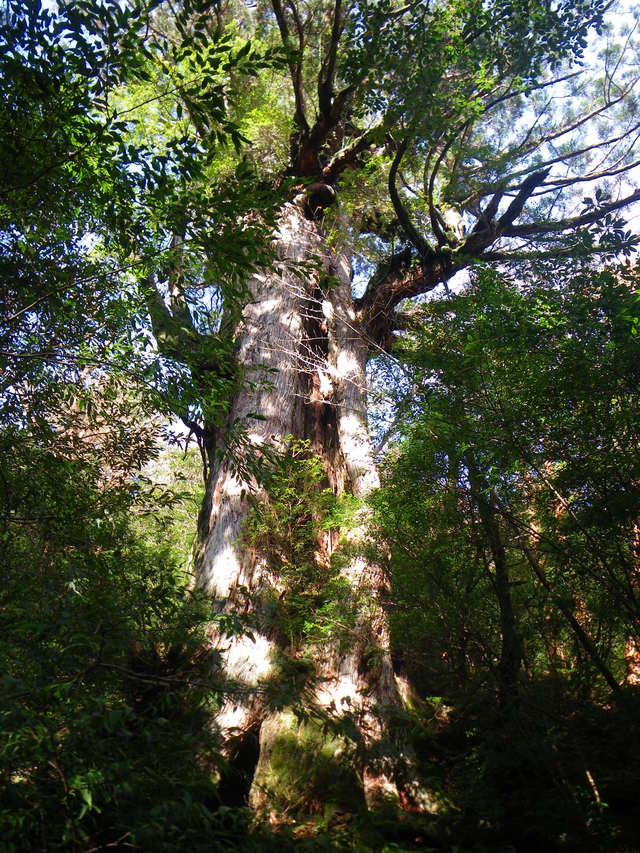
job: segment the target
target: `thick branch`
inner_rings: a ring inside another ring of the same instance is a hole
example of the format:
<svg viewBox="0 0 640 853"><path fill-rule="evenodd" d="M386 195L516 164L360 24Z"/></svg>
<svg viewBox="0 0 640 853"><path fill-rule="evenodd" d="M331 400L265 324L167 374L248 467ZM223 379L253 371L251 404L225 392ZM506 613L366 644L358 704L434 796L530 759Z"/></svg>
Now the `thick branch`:
<svg viewBox="0 0 640 853"><path fill-rule="evenodd" d="M503 215L494 223L494 218L503 195L503 191L498 191L490 201L466 240L460 250L461 254L477 257L499 237L506 232L515 220L522 212L526 203L533 193L535 189L543 183L548 174L548 170L542 170L531 175L523 182L514 198Z"/></svg>
<svg viewBox="0 0 640 853"><path fill-rule="evenodd" d="M497 221L493 221L503 195L503 190L498 190L489 203L463 245L455 252L446 247L436 252L417 233L400 201L395 185L395 178L401 157L406 147L406 141L399 148L390 173L389 189L398 220L415 248L420 252L419 257L414 259L410 250L398 253L379 265L371 279L364 295L356 304L364 331L374 345L386 348L390 344L395 327L394 309L402 300L426 293L448 280L458 271L467 267L474 259L495 260L523 260L521 253L489 252L485 251L500 237L523 237L559 233L597 222L608 214L640 200L640 190L615 202L603 205L582 215L551 222L514 224L537 187L543 184L548 175L547 168L531 174L522 184L504 213ZM570 253L566 246L553 253L553 257Z"/></svg>
<svg viewBox="0 0 640 853"><path fill-rule="evenodd" d="M449 279L455 270L452 264L451 255L445 252L433 253L428 257L420 259L415 258L409 247L380 263L371 279L363 296L354 303L361 326L373 349L381 347L386 349L390 346L395 325L394 318L394 309L402 300L426 293Z"/></svg>
<svg viewBox="0 0 640 853"><path fill-rule="evenodd" d="M495 228L494 219L497 213L499 206L504 194L503 190L498 190L492 197L483 211L481 211L480 217L471 231L471 235L475 235Z"/></svg>
<svg viewBox="0 0 640 853"><path fill-rule="evenodd" d="M640 188L633 193L614 202L602 205L596 209L584 214L551 222L530 223L509 226L502 231L502 235L508 237L521 237L562 232L595 223L604 218L607 214L624 208L640 200Z"/></svg>
<svg viewBox="0 0 640 853"><path fill-rule="evenodd" d="M408 139L405 138L398 148L389 173L388 186L390 197L398 220L408 239L418 251L419 255L423 257L433 254L432 249L426 241L417 231L399 197L396 186L396 177L399 166L408 144Z"/></svg>
<svg viewBox="0 0 640 853"><path fill-rule="evenodd" d="M502 234L506 234L534 191L546 178L547 172L543 170L532 175L525 181L503 215L495 224L492 220L503 194L497 193L487 207L482 218L482 226L478 223L458 251L453 252L447 247L435 252L416 232L399 200L395 184L395 176L406 142L399 149L390 173L389 188L397 215L406 233L413 232L412 244L420 251L419 262L415 262L409 249L397 254L380 264L370 281L364 295L356 304L365 333L377 346L388 347L395 326L394 309L402 300L426 293L448 280L456 272L468 266L474 258L484 257L483 252Z"/></svg>
<svg viewBox="0 0 640 853"><path fill-rule="evenodd" d="M295 103L294 121L302 133L308 132L309 128L304 109L304 96L302 80L302 51L304 46L302 33L299 27L299 36L298 55L297 59L289 58L289 68L292 81ZM272 6L278 25L283 45L288 51L292 51L292 46L290 42L290 35L285 13L280 0L272 0Z"/></svg>
<svg viewBox="0 0 640 853"><path fill-rule="evenodd" d="M531 196L536 188L541 185L549 174L549 168L538 172L531 175L524 181L515 197L508 207L506 211L498 220L498 233L501 233L506 228L510 226L521 213L527 201Z"/></svg>

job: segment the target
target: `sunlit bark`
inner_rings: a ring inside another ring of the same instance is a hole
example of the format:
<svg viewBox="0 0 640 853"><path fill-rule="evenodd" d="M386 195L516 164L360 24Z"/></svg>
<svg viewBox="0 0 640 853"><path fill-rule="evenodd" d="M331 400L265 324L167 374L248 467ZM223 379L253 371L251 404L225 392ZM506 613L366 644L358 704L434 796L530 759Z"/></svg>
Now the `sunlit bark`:
<svg viewBox="0 0 640 853"><path fill-rule="evenodd" d="M242 426L253 448L282 448L288 435L307 440L323 460L327 478L337 495L345 491L364 499L379 482L366 424L365 368L370 349L359 328L351 294L351 268L348 257L329 250L319 223L305 216L303 203L285 206L276 243L277 266L273 271L253 276L249 284L253 299L246 307L236 338L236 356L244 376L244 387L235 397L221 435L229 435ZM260 591L281 588L281 581L265 557L242 541L242 531L251 507L245 496L250 487L259 498L260 484L243 480L233 469L233 461L225 457L211 472L201 519L197 572L200 585L212 594L220 612L250 615L254 623L251 636L214 636L228 677L236 686L216 720L224 737L240 742L245 733L258 734L264 751L277 723L272 715L261 735L261 726L269 713L263 690L273 670L279 640L260 613ZM380 714L400 703L391 663L388 626L381 599L388 590L387 570L364 556L356 546L343 571L357 600L367 602L358 618L353 644L346 652L329 643L316 662L315 703L327 713L352 713L359 729L363 750L362 771L364 796L369 805L390 797L415 805L417 787L400 783L376 755L385 736ZM347 537L353 545L366 538L366 509L362 510Z"/></svg>

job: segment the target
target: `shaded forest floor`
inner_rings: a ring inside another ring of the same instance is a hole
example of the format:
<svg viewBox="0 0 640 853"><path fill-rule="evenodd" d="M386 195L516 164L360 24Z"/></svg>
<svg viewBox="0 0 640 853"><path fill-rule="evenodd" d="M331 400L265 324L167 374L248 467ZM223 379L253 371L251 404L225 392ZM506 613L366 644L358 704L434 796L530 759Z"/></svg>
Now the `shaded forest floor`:
<svg viewBox="0 0 640 853"><path fill-rule="evenodd" d="M469 701L457 711L440 700L425 702L411 720L426 787L439 804L437 815L349 813L330 788L309 810L316 814L270 813L271 827L255 823L253 838L258 849L396 851L424 850L445 851L640 851L640 829L638 825L637 793L640 782L640 755L637 747L640 730L640 696L629 695L624 707L613 707L568 696L549 680L525 687L517 707L505 713L486 698Z"/></svg>

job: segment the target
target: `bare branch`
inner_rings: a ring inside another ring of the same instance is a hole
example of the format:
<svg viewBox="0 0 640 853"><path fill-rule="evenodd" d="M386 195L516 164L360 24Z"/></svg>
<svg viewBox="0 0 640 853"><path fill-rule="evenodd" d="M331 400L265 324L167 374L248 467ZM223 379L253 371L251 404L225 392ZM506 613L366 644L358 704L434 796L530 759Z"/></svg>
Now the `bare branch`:
<svg viewBox="0 0 640 853"><path fill-rule="evenodd" d="M581 176L574 176L567 178L553 178L541 185L544 189L533 194L537 196L545 193L554 192L558 189L580 183L591 182L602 178L615 176L626 173L640 165L640 158L631 162L618 166L596 172L589 172Z"/></svg>
<svg viewBox="0 0 640 853"><path fill-rule="evenodd" d="M527 178L521 186L516 196L510 204L506 211L498 220L498 233L500 233L506 228L512 224L522 211L527 201L530 197L537 186L541 185L549 174L549 170L545 169L534 173Z"/></svg>
<svg viewBox="0 0 640 853"><path fill-rule="evenodd" d="M302 82L302 52L304 45L302 30L298 29L299 42L298 49L299 54L297 59L289 58L289 68L292 81L295 103L295 109L294 120L301 132L308 132L309 128L304 109L304 94ZM281 0L272 0L272 6L278 25L283 45L287 50L292 51L289 29ZM297 19L297 9L293 17Z"/></svg>
<svg viewBox="0 0 640 853"><path fill-rule="evenodd" d="M608 214L628 206L640 200L640 188L631 194L608 204L601 205L597 208L579 216L569 217L551 222L529 223L516 226L512 225L503 229L502 235L508 237L520 237L534 235L541 235L566 231L595 223L602 219Z"/></svg>
<svg viewBox="0 0 640 853"><path fill-rule="evenodd" d="M432 249L423 237L419 235L399 197L396 186L396 177L399 166L408 144L408 140L406 137L398 147L396 154L389 173L388 186L390 196L397 218L407 237L418 251L421 257L429 255L433 253Z"/></svg>
<svg viewBox="0 0 640 853"><path fill-rule="evenodd" d="M495 107L513 98L521 96L536 91L540 91L545 89L576 78L585 73L583 69L565 74L551 79L535 85L528 85L523 89L520 85L515 89L510 89L501 95L495 98L484 105L484 113L486 113Z"/></svg>

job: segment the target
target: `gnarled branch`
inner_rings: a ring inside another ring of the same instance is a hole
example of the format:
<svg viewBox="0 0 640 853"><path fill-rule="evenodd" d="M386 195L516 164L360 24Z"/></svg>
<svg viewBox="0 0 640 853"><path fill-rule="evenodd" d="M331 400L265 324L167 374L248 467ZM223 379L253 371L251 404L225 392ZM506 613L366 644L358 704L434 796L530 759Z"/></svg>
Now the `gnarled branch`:
<svg viewBox="0 0 640 853"><path fill-rule="evenodd" d="M624 208L640 200L640 188L634 192L622 198L600 206L584 214L555 221L535 223L526 223L519 225L512 225L503 229L502 235L508 237L542 236L548 234L561 232L585 226L600 221L608 214Z"/></svg>
<svg viewBox="0 0 640 853"><path fill-rule="evenodd" d="M433 254L433 251L427 242L417 231L411 220L407 211L400 199L396 185L396 177L400 163L408 145L408 140L406 137L400 144L397 149L396 154L389 173L388 186L389 193L396 215L401 226L407 237L416 249L421 257L425 257Z"/></svg>

